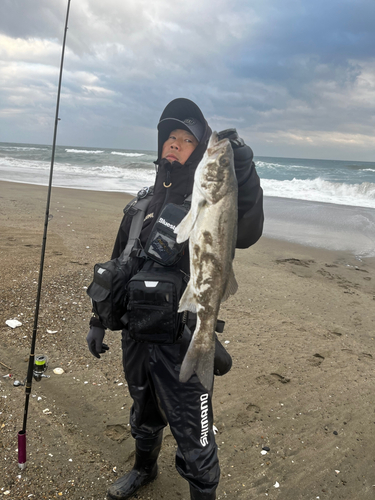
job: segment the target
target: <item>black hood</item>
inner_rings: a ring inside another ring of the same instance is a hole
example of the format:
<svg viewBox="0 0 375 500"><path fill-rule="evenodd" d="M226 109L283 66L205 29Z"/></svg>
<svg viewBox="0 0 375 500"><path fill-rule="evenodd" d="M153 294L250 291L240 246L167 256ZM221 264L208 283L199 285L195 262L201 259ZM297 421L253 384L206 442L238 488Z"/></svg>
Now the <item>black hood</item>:
<svg viewBox="0 0 375 500"><path fill-rule="evenodd" d="M198 145L185 164L187 166L195 165L195 168L202 158L207 146L207 144L212 132L200 108L191 100L184 98L177 98L169 103L164 110L160 118L159 123L163 120L170 118L176 119L182 121L189 117L197 119L202 124L204 129L202 137ZM164 143L167 139L171 130L167 130L163 129L163 131L159 131L158 138L158 158L156 163L159 164L161 157L162 148Z"/></svg>

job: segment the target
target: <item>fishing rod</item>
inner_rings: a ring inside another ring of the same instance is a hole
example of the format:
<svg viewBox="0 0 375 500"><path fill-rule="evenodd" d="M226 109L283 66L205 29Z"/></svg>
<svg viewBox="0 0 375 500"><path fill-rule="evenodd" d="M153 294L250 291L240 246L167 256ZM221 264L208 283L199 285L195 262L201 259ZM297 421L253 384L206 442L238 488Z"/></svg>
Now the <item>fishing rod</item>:
<svg viewBox="0 0 375 500"><path fill-rule="evenodd" d="M70 6L70 0L68 0L63 41L59 78L55 118L51 162L44 225L44 229L39 272L35 312L32 338L25 390L25 403L22 429L18 434L18 467L23 470L26 466L26 430L29 401L31 390L33 376L37 381L41 380L47 365L45 356L39 356L35 357L35 349L38 321L42 282L47 235L52 184L53 171L56 143L59 108L63 67L66 39Z"/></svg>

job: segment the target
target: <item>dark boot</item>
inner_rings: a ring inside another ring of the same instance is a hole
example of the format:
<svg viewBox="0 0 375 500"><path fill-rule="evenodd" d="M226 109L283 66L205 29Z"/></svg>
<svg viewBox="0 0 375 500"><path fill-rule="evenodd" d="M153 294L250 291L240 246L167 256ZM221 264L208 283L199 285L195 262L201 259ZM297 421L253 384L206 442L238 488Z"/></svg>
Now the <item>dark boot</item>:
<svg viewBox="0 0 375 500"><path fill-rule="evenodd" d="M107 492L108 498L112 500L125 500L133 496L139 488L149 483L156 478L158 470L157 463L157 459L160 451L162 439L162 434L161 432L157 439L153 441L152 448L145 451L144 443L140 440L136 440L136 455L134 467L131 471L120 478L113 484L109 488Z"/></svg>
<svg viewBox="0 0 375 500"><path fill-rule="evenodd" d="M216 498L216 490L210 493L203 493L198 490L195 488L190 484L190 496L191 500L215 500Z"/></svg>

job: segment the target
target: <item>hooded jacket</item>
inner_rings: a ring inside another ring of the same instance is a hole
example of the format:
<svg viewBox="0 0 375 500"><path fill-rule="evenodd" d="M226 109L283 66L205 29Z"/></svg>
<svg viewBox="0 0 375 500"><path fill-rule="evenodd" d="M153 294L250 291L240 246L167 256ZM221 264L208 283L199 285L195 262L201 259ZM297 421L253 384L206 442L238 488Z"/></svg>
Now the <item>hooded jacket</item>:
<svg viewBox="0 0 375 500"><path fill-rule="evenodd" d="M153 226L166 203L182 204L188 196L192 193L195 171L206 150L209 138L212 132L207 122L198 107L193 102L186 99L176 99L167 105L161 116L160 120L167 118L165 117L183 119L194 114L204 125L203 135L197 146L183 166L177 160L171 163L167 160L161 158L162 147L167 137L159 131L158 144L158 157L155 163L157 168L153 197L148 207L140 237L140 241L144 247ZM263 215L263 194L253 160L253 152L249 146L244 145L234 149L234 158L235 168L238 184L238 227L237 248L247 248L256 242L262 234L264 216ZM131 217L125 214L119 228L113 251L112 258L118 257L126 246L130 229Z"/></svg>

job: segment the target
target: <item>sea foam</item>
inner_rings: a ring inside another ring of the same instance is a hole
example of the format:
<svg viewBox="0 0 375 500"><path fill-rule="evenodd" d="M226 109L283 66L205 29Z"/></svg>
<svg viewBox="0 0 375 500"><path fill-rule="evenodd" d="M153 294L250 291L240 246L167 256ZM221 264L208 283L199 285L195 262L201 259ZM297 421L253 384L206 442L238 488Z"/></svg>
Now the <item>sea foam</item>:
<svg viewBox="0 0 375 500"><path fill-rule="evenodd" d="M318 177L314 179L299 179L285 180L261 179L261 184L264 190L264 195L286 198L324 202L344 205L361 206L371 208L375 208L375 184L367 182L356 184L337 183L324 180Z"/></svg>

